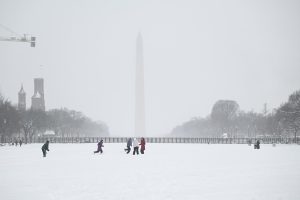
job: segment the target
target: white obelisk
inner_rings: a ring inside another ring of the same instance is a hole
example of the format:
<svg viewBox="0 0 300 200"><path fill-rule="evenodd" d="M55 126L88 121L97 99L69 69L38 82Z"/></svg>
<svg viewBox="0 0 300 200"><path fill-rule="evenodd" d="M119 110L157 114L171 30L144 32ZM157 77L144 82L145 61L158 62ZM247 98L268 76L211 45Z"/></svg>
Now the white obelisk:
<svg viewBox="0 0 300 200"><path fill-rule="evenodd" d="M145 121L145 107L144 86L144 76L143 55L143 43L141 33L139 33L137 38L136 47L136 72L135 93L135 136L140 137L142 137L146 135Z"/></svg>

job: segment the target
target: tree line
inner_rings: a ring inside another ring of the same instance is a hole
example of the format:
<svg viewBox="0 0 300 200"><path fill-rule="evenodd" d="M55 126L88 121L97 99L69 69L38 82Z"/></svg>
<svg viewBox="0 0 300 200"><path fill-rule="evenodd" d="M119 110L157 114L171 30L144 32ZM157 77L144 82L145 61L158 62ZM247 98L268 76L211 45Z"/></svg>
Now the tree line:
<svg viewBox="0 0 300 200"><path fill-rule="evenodd" d="M213 106L210 115L204 118L198 117L192 119L173 129L171 133L174 136L201 137L221 137L225 134L229 137L259 137L257 136L265 137L269 136L286 137L297 137L297 134L300 130L300 89L289 96L288 101L280 105L278 108L274 109L269 113L266 108L260 113L254 112L253 111L247 112L240 110L238 103L233 100L218 100Z"/></svg>
<svg viewBox="0 0 300 200"><path fill-rule="evenodd" d="M106 124L102 122L97 122L93 121L82 113L74 110L70 110L66 108L58 109L53 109L48 111L36 110L31 109L22 111L17 109L10 101L6 99L0 94L0 142L4 138L21 137L25 139L25 142L30 142L34 136L41 136L45 134L49 133L53 136L69 137L92 136L96 137L99 136L108 136L109 132Z"/></svg>

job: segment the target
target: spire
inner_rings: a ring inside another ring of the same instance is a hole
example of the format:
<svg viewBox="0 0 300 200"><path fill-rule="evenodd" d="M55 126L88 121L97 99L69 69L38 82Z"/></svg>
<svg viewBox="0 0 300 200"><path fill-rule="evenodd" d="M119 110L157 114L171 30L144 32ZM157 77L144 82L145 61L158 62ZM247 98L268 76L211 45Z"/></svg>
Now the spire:
<svg viewBox="0 0 300 200"><path fill-rule="evenodd" d="M25 92L23 88L23 84L22 83L21 88L19 92L19 94L25 94Z"/></svg>
<svg viewBox="0 0 300 200"><path fill-rule="evenodd" d="M18 109L24 111L26 110L26 94L23 87L23 83L21 86L21 88L18 94Z"/></svg>

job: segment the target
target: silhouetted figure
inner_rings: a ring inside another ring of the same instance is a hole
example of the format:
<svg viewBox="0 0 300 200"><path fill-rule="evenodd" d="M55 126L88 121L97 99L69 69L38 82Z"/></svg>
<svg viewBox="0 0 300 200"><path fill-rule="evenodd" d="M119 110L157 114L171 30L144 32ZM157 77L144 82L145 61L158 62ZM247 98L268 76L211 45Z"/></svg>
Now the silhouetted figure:
<svg viewBox="0 0 300 200"><path fill-rule="evenodd" d="M130 137L127 141L127 148L123 150L125 150L127 154L130 153L132 144L132 140Z"/></svg>
<svg viewBox="0 0 300 200"><path fill-rule="evenodd" d="M43 145L41 149L42 149L43 155L43 157L46 157L47 152L45 151L49 151L49 143L48 139L44 145Z"/></svg>
<svg viewBox="0 0 300 200"><path fill-rule="evenodd" d="M248 141L248 145L251 146L252 142L250 138Z"/></svg>
<svg viewBox="0 0 300 200"><path fill-rule="evenodd" d="M141 154L144 154L145 148L146 143L144 138L141 138L141 144L140 142L141 148Z"/></svg>
<svg viewBox="0 0 300 200"><path fill-rule="evenodd" d="M254 144L254 149L260 149L260 142L261 141L257 140L255 146Z"/></svg>
<svg viewBox="0 0 300 200"><path fill-rule="evenodd" d="M97 151L94 151L94 153L99 153L99 151L102 155L103 152L102 147L104 147L103 142L103 140L102 140L97 144L98 146Z"/></svg>
<svg viewBox="0 0 300 200"><path fill-rule="evenodd" d="M23 142L22 142L21 138L19 141L20 147L21 147Z"/></svg>
<svg viewBox="0 0 300 200"><path fill-rule="evenodd" d="M18 142L16 138L15 142L16 148L18 146Z"/></svg>
<svg viewBox="0 0 300 200"><path fill-rule="evenodd" d="M139 143L136 138L134 138L133 143L133 147L134 149L133 154L134 156L136 152L138 156L139 152Z"/></svg>

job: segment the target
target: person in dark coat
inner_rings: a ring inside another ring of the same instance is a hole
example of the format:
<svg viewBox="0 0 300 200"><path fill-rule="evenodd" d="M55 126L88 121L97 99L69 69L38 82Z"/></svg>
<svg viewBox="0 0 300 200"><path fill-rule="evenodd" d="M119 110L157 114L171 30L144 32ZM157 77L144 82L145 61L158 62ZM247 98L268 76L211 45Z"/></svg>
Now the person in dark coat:
<svg viewBox="0 0 300 200"><path fill-rule="evenodd" d="M41 148L43 153L43 157L46 157L46 151L49 151L49 142L47 139L46 143L41 147L43 148Z"/></svg>
<svg viewBox="0 0 300 200"><path fill-rule="evenodd" d="M127 148L123 150L125 150L127 154L131 151L132 141L132 140L130 137L127 141Z"/></svg>
<svg viewBox="0 0 300 200"><path fill-rule="evenodd" d="M141 147L140 152L141 150L141 154L144 154L145 149L145 145L146 143L144 138L141 138L141 144L140 142Z"/></svg>
<svg viewBox="0 0 300 200"><path fill-rule="evenodd" d="M19 141L20 147L21 147L23 142L22 142L21 138Z"/></svg>
<svg viewBox="0 0 300 200"><path fill-rule="evenodd" d="M254 149L260 149L260 142L261 141L257 140L255 146L254 144Z"/></svg>
<svg viewBox="0 0 300 200"><path fill-rule="evenodd" d="M99 151L102 155L103 152L102 147L104 147L103 142L103 140L102 140L97 144L98 146L97 151L94 151L94 153L99 153Z"/></svg>

